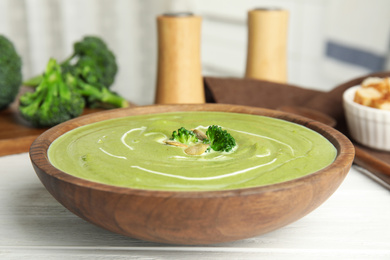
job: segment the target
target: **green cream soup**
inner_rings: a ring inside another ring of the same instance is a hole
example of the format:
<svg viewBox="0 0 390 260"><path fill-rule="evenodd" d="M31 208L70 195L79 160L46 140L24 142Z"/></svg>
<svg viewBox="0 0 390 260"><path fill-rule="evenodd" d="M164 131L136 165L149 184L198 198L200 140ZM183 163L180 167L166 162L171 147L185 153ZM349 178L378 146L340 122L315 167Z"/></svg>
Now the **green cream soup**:
<svg viewBox="0 0 390 260"><path fill-rule="evenodd" d="M219 190L252 187L266 185L286 181L312 173L326 167L334 161L337 151L329 141L319 134L303 126L277 119L260 116L234 113L214 112L176 112L134 116L103 121L80 127L64 134L52 143L48 151L49 160L58 169L77 177L111 185L141 189L166 190ZM205 132L210 125L218 125L229 132L236 140L237 145L231 152L207 152L201 155L186 155L184 148L168 145L163 142L171 137L173 131L183 126L188 129L196 128Z"/></svg>

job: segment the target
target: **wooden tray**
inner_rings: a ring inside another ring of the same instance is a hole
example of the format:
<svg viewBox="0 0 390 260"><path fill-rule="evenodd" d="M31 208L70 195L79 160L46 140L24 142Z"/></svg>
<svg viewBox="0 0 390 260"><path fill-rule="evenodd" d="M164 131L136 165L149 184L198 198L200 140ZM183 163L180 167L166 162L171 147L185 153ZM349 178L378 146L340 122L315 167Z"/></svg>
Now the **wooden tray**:
<svg viewBox="0 0 390 260"><path fill-rule="evenodd" d="M31 145L34 140L41 134L49 128L34 128L26 121L20 116L18 109L18 98L6 109L0 111L0 156L2 156L26 152L28 152ZM84 109L83 115L92 113L102 111L102 109L89 109ZM22 88L21 94L25 92L27 88Z"/></svg>

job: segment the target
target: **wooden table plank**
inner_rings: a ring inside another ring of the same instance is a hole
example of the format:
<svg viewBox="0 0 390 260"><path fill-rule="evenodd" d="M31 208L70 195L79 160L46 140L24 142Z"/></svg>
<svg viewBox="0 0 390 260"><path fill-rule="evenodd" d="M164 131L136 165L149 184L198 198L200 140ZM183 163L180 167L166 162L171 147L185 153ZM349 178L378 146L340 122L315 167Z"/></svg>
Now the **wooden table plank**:
<svg viewBox="0 0 390 260"><path fill-rule="evenodd" d="M7 259L123 259L257 259L261 258L272 259L328 259L332 257L336 259L390 259L390 226L388 222L390 218L390 192L364 175L352 169L343 183L331 198L316 210L300 220L276 231L261 236L229 243L205 246L186 246L166 245L133 239L109 232L93 225L75 216L59 204L45 189L33 171L27 152L22 154L0 157L1 174L0 189L0 259Z"/></svg>

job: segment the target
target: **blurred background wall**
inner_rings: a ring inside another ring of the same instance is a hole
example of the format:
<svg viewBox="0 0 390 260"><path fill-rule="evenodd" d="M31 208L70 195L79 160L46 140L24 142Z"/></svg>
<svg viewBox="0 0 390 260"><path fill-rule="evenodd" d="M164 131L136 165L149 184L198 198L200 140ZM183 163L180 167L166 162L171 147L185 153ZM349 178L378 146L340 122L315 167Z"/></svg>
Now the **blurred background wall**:
<svg viewBox="0 0 390 260"><path fill-rule="evenodd" d="M202 16L202 61L203 75L208 76L233 77L243 77L245 70L247 42L247 10L259 7L276 7L286 9L290 12L288 39L288 82L303 87L327 91L339 84L370 72L390 69L389 63L390 37L390 1L386 0L238 0L233 1L213 0L20 0L0 0L0 33L8 37L16 46L23 59L23 74L26 79L42 72L49 58L64 59L72 53L72 44L86 35L97 35L103 38L117 56L119 70L113 89L134 103L141 105L152 104L154 100L157 58L156 16L167 12L186 11Z"/></svg>

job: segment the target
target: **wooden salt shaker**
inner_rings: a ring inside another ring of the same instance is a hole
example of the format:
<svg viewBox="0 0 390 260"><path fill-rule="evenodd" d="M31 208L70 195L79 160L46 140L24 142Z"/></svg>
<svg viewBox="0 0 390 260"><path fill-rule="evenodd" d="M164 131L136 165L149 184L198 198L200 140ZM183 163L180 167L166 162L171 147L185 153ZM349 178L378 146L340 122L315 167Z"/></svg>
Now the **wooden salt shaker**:
<svg viewBox="0 0 390 260"><path fill-rule="evenodd" d="M265 80L283 83L286 83L287 79L287 41L288 19L288 14L287 10L259 8L248 12L248 39L247 60L245 77Z"/></svg>
<svg viewBox="0 0 390 260"><path fill-rule="evenodd" d="M172 104L195 103L205 103L205 99L202 75L201 72L201 54L200 50L201 18L190 13L175 13L171 14L165 14L157 17L158 41L158 66L155 104Z"/></svg>

